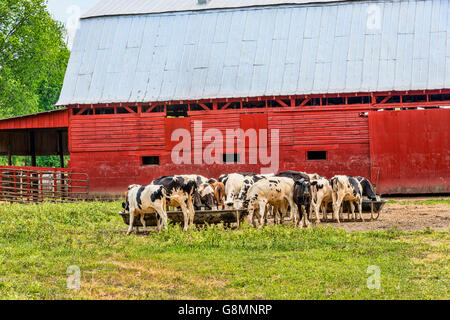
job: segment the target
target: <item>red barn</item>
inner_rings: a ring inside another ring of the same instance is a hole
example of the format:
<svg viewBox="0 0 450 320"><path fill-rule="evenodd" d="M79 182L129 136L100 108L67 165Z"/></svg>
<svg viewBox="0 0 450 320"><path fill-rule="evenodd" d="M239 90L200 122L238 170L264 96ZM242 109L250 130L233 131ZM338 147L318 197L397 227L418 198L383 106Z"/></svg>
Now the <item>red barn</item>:
<svg viewBox="0 0 450 320"><path fill-rule="evenodd" d="M256 163L249 161L249 157L257 148L280 160L278 170L300 170L330 177L336 174L360 175L370 178L382 194L415 193L450 193L450 21L448 1L321 1L213 0L209 1L187 0L177 2L178 8L165 1L143 1L138 4L110 0L103 1L83 16L75 41L59 102L62 109L53 112L0 121L0 155L9 155L71 155L68 171L88 174L90 194L121 193L132 183L146 184L162 175L194 173L216 178L223 173L249 171L258 172L269 165L259 157ZM227 130L254 129L260 134L256 145L237 143L227 149ZM210 132L222 133L223 154L214 154L218 161L208 164L198 160L210 143L207 138ZM190 160L178 165L171 154L181 140L173 139L173 132L184 128L193 138L183 155Z"/></svg>

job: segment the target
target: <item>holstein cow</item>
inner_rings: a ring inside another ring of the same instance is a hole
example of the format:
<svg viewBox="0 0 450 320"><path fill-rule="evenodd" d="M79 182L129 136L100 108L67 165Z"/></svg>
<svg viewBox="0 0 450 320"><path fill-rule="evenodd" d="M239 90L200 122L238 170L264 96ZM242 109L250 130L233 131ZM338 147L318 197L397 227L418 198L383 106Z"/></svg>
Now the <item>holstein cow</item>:
<svg viewBox="0 0 450 320"><path fill-rule="evenodd" d="M183 175L184 178L194 181L197 185L196 193L195 191L194 196L194 208L199 209L204 206L209 209L213 209L214 203L214 190L210 184L210 179L200 175Z"/></svg>
<svg viewBox="0 0 450 320"><path fill-rule="evenodd" d="M262 175L254 174L247 174L244 180L243 181L243 185L241 186L239 194L235 197L234 208L239 209L243 208L243 202L246 200L249 189L257 182L268 178L273 177L273 174Z"/></svg>
<svg viewBox="0 0 450 320"><path fill-rule="evenodd" d="M305 179L306 181L310 181L310 178L308 174L300 172L294 171L283 171L285 172L281 172L274 176L279 177L287 177L292 179L295 180Z"/></svg>
<svg viewBox="0 0 450 320"><path fill-rule="evenodd" d="M333 202L333 197L332 195L333 191L330 184L329 180L324 178L320 178L322 179L315 180L311 182L312 196L312 203L313 209L315 213L316 219L316 223L320 223L319 211L322 210L323 219L327 222L328 216L328 205Z"/></svg>
<svg viewBox="0 0 450 320"><path fill-rule="evenodd" d="M307 173L294 171L283 171L285 172L281 172L276 175L278 177L287 177L293 179L294 181L298 181L302 179L310 183L311 181L310 177ZM307 219L309 219L311 212L311 205L309 208L309 211L307 211ZM310 192L311 194L311 189Z"/></svg>
<svg viewBox="0 0 450 320"><path fill-rule="evenodd" d="M165 209L166 191L163 186L151 185L145 186L135 185L131 185L128 189L126 196L126 201L122 205L126 213L128 213L130 217L129 224L129 228L127 234L128 235L132 232L135 216L140 215L141 221L145 232L146 230L145 214L156 213L159 232L161 229L161 221L162 223L162 228L167 229L168 223L168 217Z"/></svg>
<svg viewBox="0 0 450 320"><path fill-rule="evenodd" d="M309 222L308 221L308 215L311 209L311 189L310 182L304 178L299 180L295 180L293 195L293 199L296 205L299 215L299 223L302 223L302 227L308 227Z"/></svg>
<svg viewBox="0 0 450 320"><path fill-rule="evenodd" d="M193 225L195 213L193 202L193 198L197 192L197 188L198 188L196 179L191 176L175 175L177 176L167 176L159 178L153 181L151 185L159 185L163 186L166 190L167 194L167 206L180 207L183 213L184 219L184 231L187 231L190 225Z"/></svg>
<svg viewBox="0 0 450 320"><path fill-rule="evenodd" d="M366 196L369 200L374 201L379 201L381 200L379 196L377 195L371 182L367 179L363 177L356 177L356 178L360 183L362 187L363 191L363 196ZM374 213L372 209L371 211L371 219L373 222L374 218Z"/></svg>
<svg viewBox="0 0 450 320"><path fill-rule="evenodd" d="M363 222L364 220L362 213L362 187L359 181L354 177L338 175L332 178L331 181L333 204L333 218L337 219L338 223L340 223L340 215L343 205L343 201L348 201L350 206L350 210L354 220L356 221L355 208L354 204L358 205L358 212ZM350 220L350 211L348 217Z"/></svg>
<svg viewBox="0 0 450 320"><path fill-rule="evenodd" d="M244 203L244 208L248 208L249 214L249 221L256 227L255 218L259 218L260 225L264 225L267 206L271 205L275 208L280 209L282 213L286 213L288 204L291 208L291 217L294 216L294 222L296 222L297 212L297 207L294 201L294 180L282 177L272 177L274 178L264 179L257 182L249 189L246 200Z"/></svg>
<svg viewBox="0 0 450 320"><path fill-rule="evenodd" d="M249 173L234 173L224 176L220 176L219 180L224 183L225 187L226 196L225 205L228 208L234 208L236 205L236 201L242 189L245 185L245 179L253 179L255 176L255 174Z"/></svg>

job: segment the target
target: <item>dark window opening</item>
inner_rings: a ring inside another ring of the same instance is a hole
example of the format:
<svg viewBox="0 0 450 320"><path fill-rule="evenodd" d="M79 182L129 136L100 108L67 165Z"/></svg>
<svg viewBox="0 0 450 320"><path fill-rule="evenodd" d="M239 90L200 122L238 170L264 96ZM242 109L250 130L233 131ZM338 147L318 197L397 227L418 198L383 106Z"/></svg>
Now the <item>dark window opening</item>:
<svg viewBox="0 0 450 320"><path fill-rule="evenodd" d="M191 104L190 106L190 110L193 111L206 111L203 107L204 105L207 109L212 110L213 110L213 104L211 103L203 103L202 105L198 104Z"/></svg>
<svg viewBox="0 0 450 320"><path fill-rule="evenodd" d="M137 113L137 107L135 106L126 108L122 107L118 107L117 110L117 114L128 114L132 113L133 112L136 113ZM130 112L128 109L130 109L132 112Z"/></svg>
<svg viewBox="0 0 450 320"><path fill-rule="evenodd" d="M393 97L389 98L387 102L386 102L387 104L394 103L400 103L400 96L391 96Z"/></svg>
<svg viewBox="0 0 450 320"><path fill-rule="evenodd" d="M427 96L425 95L407 95L403 96L403 102L407 103L410 102L427 102Z"/></svg>
<svg viewBox="0 0 450 320"><path fill-rule="evenodd" d="M363 97L349 97L348 100L348 104L369 104L371 100L370 96L365 96Z"/></svg>
<svg viewBox="0 0 450 320"><path fill-rule="evenodd" d="M325 104L328 105L344 105L345 103L345 98L341 98L337 97L338 98L328 98Z"/></svg>
<svg viewBox="0 0 450 320"><path fill-rule="evenodd" d="M142 112L145 113L146 113L151 109L150 113L161 113L165 112L165 106L163 105L158 105L154 107L152 106L143 106L142 108Z"/></svg>
<svg viewBox="0 0 450 320"><path fill-rule="evenodd" d="M169 118L173 118L188 117L188 107L190 107L186 104L182 104L184 105L167 105L167 109L166 116Z"/></svg>
<svg viewBox="0 0 450 320"><path fill-rule="evenodd" d="M239 163L240 161L240 155L238 154L223 154L223 162L226 163Z"/></svg>
<svg viewBox="0 0 450 320"><path fill-rule="evenodd" d="M227 110L236 109L241 109L241 103L239 102L234 102L230 103L219 103L218 105L218 109L224 109L224 107L228 105Z"/></svg>
<svg viewBox="0 0 450 320"><path fill-rule="evenodd" d="M95 115L105 115L114 114L114 108L96 108L95 111Z"/></svg>
<svg viewBox="0 0 450 320"><path fill-rule="evenodd" d="M327 160L327 152L325 151L308 151L307 154L307 160Z"/></svg>
<svg viewBox="0 0 450 320"><path fill-rule="evenodd" d="M159 165L160 163L160 161L159 156L145 156L143 157L142 158L142 163L144 166L151 165Z"/></svg>
<svg viewBox="0 0 450 320"><path fill-rule="evenodd" d="M265 108L266 104L265 101L260 101L258 102L244 102L243 104L243 108L251 109L256 108Z"/></svg>

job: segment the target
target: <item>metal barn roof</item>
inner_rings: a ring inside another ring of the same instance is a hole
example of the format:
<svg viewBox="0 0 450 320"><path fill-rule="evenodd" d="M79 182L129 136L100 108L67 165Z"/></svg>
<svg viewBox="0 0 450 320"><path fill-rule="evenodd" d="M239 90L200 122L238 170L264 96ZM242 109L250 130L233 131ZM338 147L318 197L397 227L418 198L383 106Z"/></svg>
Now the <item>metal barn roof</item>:
<svg viewBox="0 0 450 320"><path fill-rule="evenodd" d="M204 4L199 4L198 0L131 0L127 1L119 0L105 0L100 2L83 15L82 18L87 18L103 16L128 15L162 13L189 11L198 11L215 9L255 7L260 6L267 6L293 4L328 3L333 2L353 1L351 0L209 0Z"/></svg>
<svg viewBox="0 0 450 320"><path fill-rule="evenodd" d="M126 102L146 102L190 100L214 98L248 97L356 92L400 91L450 88L450 3L446 0L380 1L276 6L153 14L101 17L82 20L81 28L77 34L58 105Z"/></svg>

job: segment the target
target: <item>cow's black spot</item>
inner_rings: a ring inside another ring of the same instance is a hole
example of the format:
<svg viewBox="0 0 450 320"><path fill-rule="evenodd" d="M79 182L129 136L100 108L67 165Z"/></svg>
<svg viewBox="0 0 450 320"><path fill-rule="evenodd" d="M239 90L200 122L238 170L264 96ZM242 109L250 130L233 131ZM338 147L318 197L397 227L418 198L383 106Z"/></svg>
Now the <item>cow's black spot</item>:
<svg viewBox="0 0 450 320"><path fill-rule="evenodd" d="M256 176L256 174L253 178L253 180L255 183L261 180L265 179L265 178L261 176Z"/></svg>
<svg viewBox="0 0 450 320"><path fill-rule="evenodd" d="M151 194L151 201L154 202L157 200L161 200L163 197L163 188L162 186L158 189L159 190Z"/></svg>
<svg viewBox="0 0 450 320"><path fill-rule="evenodd" d="M142 193L145 189L147 187L143 186L141 187L140 187L137 193L136 199L138 206L139 209L142 210L142 201L141 197Z"/></svg>
<svg viewBox="0 0 450 320"><path fill-rule="evenodd" d="M360 187L360 185L357 180L353 177L348 177L348 180L353 191L354 196L360 195L361 197L362 195L362 191Z"/></svg>

